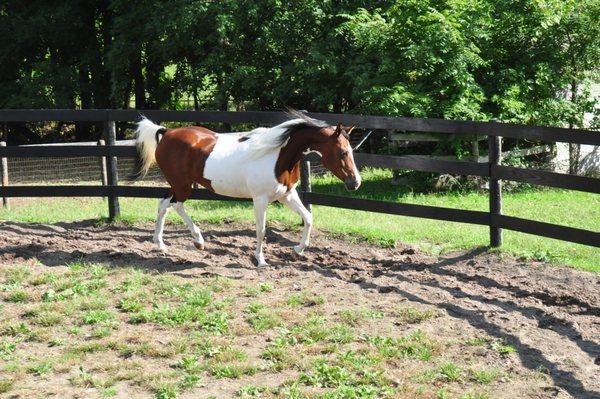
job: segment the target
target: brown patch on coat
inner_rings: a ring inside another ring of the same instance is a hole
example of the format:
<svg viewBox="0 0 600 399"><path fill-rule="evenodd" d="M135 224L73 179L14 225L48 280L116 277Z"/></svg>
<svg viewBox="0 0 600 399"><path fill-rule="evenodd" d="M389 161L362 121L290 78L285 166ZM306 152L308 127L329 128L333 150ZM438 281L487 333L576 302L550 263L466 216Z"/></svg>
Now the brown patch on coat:
<svg viewBox="0 0 600 399"><path fill-rule="evenodd" d="M215 132L202 127L195 126L167 130L156 149L156 159L157 163L171 187L177 201L182 202L188 199L192 190L192 184L196 182L213 192L210 180L204 178L203 174L206 160L212 151L218 138Z"/></svg>
<svg viewBox="0 0 600 399"><path fill-rule="evenodd" d="M300 177L300 167L298 162L292 165L284 166L283 164L279 164L279 158L277 163L275 171L276 177L279 183L287 187L287 191L291 190L294 186L299 181Z"/></svg>

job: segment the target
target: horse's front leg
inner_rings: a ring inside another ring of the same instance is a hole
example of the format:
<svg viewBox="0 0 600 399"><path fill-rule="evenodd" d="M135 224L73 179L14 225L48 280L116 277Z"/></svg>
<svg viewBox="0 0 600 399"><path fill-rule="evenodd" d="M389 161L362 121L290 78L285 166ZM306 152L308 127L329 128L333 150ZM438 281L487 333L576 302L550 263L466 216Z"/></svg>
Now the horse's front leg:
<svg viewBox="0 0 600 399"><path fill-rule="evenodd" d="M279 199L279 201L287 206L302 217L304 223L301 241L298 245L294 246L295 253L301 254L309 244L311 230L313 221L311 213L306 208L301 201L297 192L294 188L285 196Z"/></svg>
<svg viewBox="0 0 600 399"><path fill-rule="evenodd" d="M266 266L268 265L265 260L262 248L266 231L266 212L268 204L268 199L264 197L254 197L253 200L256 225L257 245L255 253L255 257L257 261L258 266Z"/></svg>

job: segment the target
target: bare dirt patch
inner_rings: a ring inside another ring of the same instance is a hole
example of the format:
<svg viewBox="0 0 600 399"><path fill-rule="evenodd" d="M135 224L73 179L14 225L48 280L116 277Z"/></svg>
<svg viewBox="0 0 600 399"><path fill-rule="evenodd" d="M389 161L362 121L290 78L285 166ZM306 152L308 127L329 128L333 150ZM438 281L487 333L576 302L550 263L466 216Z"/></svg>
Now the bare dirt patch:
<svg viewBox="0 0 600 399"><path fill-rule="evenodd" d="M182 397L232 397L246 385L262 386L272 389L308 370L304 365L276 371L267 367L260 356L279 333L273 327L257 333L249 326L247 308L257 295L265 304L284 304L296 292L301 303L303 293L309 292L318 299L308 299L300 305L327 318L353 326L356 336L404 336L418 329L439 344L435 360L428 363L411 359L386 363L386 378L402 388L398 397L440 397L440 390L448 389L449 394L480 392L482 397L581 398L599 398L600 391L600 277L594 274L540 264L523 263L516 259L487 253L482 249L442 256L429 256L409 247L386 249L335 238L316 231L310 247L303 256L294 255L291 247L299 238L299 233L274 226L268 229L265 255L270 267L258 268L253 264L254 230L250 224L201 225L207 243L204 252L195 249L187 232L182 226L168 226L164 235L169 253L157 253L151 241L152 225L97 225L92 221L49 225L0 222L0 268L26 264L41 270L61 270L72 261L103 264L113 270L129 267L168 274L192 281L221 276L235 282L228 296L232 304L229 311L238 322L230 324L230 342L243 349L259 370L236 379L219 379L215 375L203 376L201 385L180 393ZM8 362L1 360L0 376L14 382L7 394L27 397L44 392L49 395L89 397L101 395L84 382L76 384L78 362L39 376L14 380L7 368ZM176 338L169 329L142 324L112 333L134 346L159 341L170 342ZM132 362L116 371L123 373L145 365L134 363L149 357L156 373L169 374L174 362L157 356L133 354L124 358L122 348L98 354L109 364ZM143 397L148 394L141 385L128 383L127 375L114 384L117 395ZM309 314L281 305L278 315L284 325L292 324ZM455 380L442 371L445 380L431 375L449 362L458 365L462 372ZM20 352L30 351L30 357L45 354L48 345L31 342L21 347ZM22 318L22 311L4 295L4 312L14 318ZM477 370L498 370L498 377L487 383L477 383ZM302 355L327 355L327 346L306 346ZM321 397L327 386L307 388L308 396ZM261 294L260 283L270 284L271 288ZM99 368L96 373L111 373L115 370ZM347 349L363 341L355 339Z"/></svg>

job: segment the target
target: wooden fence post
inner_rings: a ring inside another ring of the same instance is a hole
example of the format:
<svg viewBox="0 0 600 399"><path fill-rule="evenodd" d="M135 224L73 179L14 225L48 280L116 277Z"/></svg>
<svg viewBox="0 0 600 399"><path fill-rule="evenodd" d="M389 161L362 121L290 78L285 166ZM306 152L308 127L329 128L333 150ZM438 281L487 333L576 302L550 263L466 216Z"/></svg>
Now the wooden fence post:
<svg viewBox="0 0 600 399"><path fill-rule="evenodd" d="M489 193L490 229L490 247L500 247L502 244L502 229L498 227L493 226L494 215L502 215L502 184L500 180L494 177L493 170L494 165L500 165L501 157L502 138L499 136L489 135L488 141L489 147L489 164L490 170Z"/></svg>
<svg viewBox="0 0 600 399"><path fill-rule="evenodd" d="M311 192L310 171L310 162L302 159L301 164L301 176L300 174L301 180L301 199L308 211L312 213L312 208L311 204L307 202L304 198L304 192Z"/></svg>
<svg viewBox="0 0 600 399"><path fill-rule="evenodd" d="M7 187L9 183L8 180L8 164L7 159L8 158L4 157L0 159L0 167L2 178L2 185L3 187ZM7 197L2 197L2 203L4 208L8 209L10 204L9 203L9 198ZM0 143L0 147L4 147L6 146L6 142L5 141L1 141Z"/></svg>
<svg viewBox="0 0 600 399"><path fill-rule="evenodd" d="M101 172L101 182L102 186L106 186L108 185L107 176L107 168L106 157L102 156L104 157L100 157L99 163ZM105 146L105 140L103 139L99 139L97 145L100 146ZM107 197L103 197L103 199L105 198Z"/></svg>
<svg viewBox="0 0 600 399"><path fill-rule="evenodd" d="M471 142L472 156L473 162L479 162L480 151L479 150L479 144L478 137L476 134L474 137L474 141Z"/></svg>
<svg viewBox="0 0 600 399"><path fill-rule="evenodd" d="M118 185L117 157L112 156L112 150L110 147L116 144L116 126L115 121L107 121L104 122L104 133L106 142L109 147L108 153L108 157L106 157L107 175L107 180L108 186L114 187ZM120 215L120 207L118 198L115 194L111 194L108 196L109 212L109 220L112 221Z"/></svg>

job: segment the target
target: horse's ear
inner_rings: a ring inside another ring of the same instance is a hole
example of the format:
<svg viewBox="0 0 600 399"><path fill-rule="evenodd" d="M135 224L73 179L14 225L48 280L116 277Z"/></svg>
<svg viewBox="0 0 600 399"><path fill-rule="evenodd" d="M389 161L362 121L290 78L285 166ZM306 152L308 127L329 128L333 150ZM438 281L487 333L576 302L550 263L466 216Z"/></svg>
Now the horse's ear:
<svg viewBox="0 0 600 399"><path fill-rule="evenodd" d="M341 134L343 130L342 124L340 123L335 127L334 137L338 137Z"/></svg>
<svg viewBox="0 0 600 399"><path fill-rule="evenodd" d="M356 125L352 125L354 126L349 127L351 128L345 129L348 136L349 136L356 127Z"/></svg>

